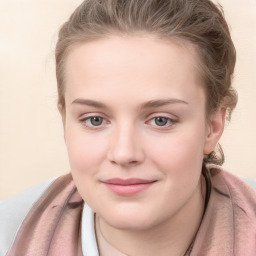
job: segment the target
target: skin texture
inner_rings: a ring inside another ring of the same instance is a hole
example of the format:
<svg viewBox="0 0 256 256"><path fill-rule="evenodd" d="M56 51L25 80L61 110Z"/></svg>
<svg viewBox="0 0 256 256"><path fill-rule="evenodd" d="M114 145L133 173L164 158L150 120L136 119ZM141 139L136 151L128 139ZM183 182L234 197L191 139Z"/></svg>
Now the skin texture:
<svg viewBox="0 0 256 256"><path fill-rule="evenodd" d="M97 214L103 236L112 246L129 255L183 255L190 244L200 224L203 211L205 185L201 173L203 155L212 152L223 131L225 112L221 107L206 123L204 87L198 75L194 48L187 43L179 44L173 41L165 41L149 36L122 37L115 36L79 45L72 49L66 60L65 111L60 108L63 117L65 136L72 174L78 190L85 201ZM119 195L111 191L104 182L113 178L136 178L154 181L148 188L138 193L128 196ZM90 117L99 116L95 124ZM157 117L164 117L158 125Z"/></svg>

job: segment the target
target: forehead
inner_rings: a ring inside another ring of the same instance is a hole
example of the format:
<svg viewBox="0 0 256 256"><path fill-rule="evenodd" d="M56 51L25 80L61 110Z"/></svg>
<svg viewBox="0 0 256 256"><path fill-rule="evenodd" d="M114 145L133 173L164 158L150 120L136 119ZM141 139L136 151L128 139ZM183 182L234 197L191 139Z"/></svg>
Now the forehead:
<svg viewBox="0 0 256 256"><path fill-rule="evenodd" d="M182 91L194 89L200 90L200 84L199 73L197 69L197 63L196 52L193 46L186 42L181 43L176 40L165 40L150 36L128 36L124 37L118 36L110 36L112 37L96 40L98 41L87 42L76 46L68 54L65 65L65 73L66 89L65 97L75 97L75 93L79 94L86 89L88 94L91 89L95 92L101 93L103 89L112 92L129 88L139 94L145 93L145 90L149 91L158 89L159 93L166 87L173 89L173 93L179 93L179 89Z"/></svg>

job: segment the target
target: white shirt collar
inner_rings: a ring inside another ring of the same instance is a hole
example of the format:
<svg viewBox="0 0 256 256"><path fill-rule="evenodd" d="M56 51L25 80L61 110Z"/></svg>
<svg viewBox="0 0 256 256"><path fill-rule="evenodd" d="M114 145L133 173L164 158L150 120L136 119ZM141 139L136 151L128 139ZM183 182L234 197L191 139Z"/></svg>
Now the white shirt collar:
<svg viewBox="0 0 256 256"><path fill-rule="evenodd" d="M84 204L82 215L81 234L81 239L83 256L99 256L99 254L96 239L95 232L94 217L94 213L90 207L85 203Z"/></svg>

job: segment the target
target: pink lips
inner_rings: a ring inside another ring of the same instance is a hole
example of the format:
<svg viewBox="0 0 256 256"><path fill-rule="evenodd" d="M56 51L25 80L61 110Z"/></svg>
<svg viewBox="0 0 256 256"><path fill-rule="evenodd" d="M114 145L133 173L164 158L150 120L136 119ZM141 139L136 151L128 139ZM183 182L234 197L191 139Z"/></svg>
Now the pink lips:
<svg viewBox="0 0 256 256"><path fill-rule="evenodd" d="M103 181L103 182L109 190L113 192L118 195L123 196L131 196L143 191L150 187L154 182L157 182L154 180L147 180L139 179L131 178L133 179L128 179L112 178L114 179L110 179Z"/></svg>

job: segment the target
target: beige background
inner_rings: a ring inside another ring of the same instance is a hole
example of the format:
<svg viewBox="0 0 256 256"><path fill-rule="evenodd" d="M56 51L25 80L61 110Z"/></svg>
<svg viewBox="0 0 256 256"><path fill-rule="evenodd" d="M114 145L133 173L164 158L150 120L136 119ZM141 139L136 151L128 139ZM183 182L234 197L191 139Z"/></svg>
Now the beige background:
<svg viewBox="0 0 256 256"><path fill-rule="evenodd" d="M81 0L0 0L0 200L17 193L32 186L69 171L68 163L63 136L61 121L56 108L57 99L54 64L54 47L57 32L59 27L68 17ZM254 164L256 140L256 105L255 101L256 93L256 0L220 0L219 2L223 5L227 19L232 29L232 33L238 54L238 58L234 84L239 94L239 103L233 117L232 121L227 127L222 139L222 143L226 156L225 167L235 174L246 177L256 178L256 169Z"/></svg>

